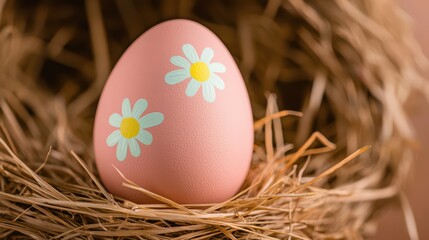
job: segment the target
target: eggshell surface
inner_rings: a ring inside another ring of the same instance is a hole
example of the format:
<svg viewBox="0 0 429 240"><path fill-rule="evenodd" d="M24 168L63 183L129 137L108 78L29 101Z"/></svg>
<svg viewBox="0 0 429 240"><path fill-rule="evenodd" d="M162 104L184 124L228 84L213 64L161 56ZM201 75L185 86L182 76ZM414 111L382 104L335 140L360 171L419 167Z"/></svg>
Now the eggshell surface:
<svg viewBox="0 0 429 240"><path fill-rule="evenodd" d="M126 51L117 63L108 79L99 101L94 126L94 147L96 164L102 181L109 192L137 203L152 203L156 201L143 193L123 186L124 180L117 171L115 167L127 178L143 188L180 203L214 203L223 201L233 196L240 188L247 174L250 164L253 146L253 124L251 108L245 84L233 58L222 42L207 28L197 23L187 20L171 20L154 26L138 38Z"/></svg>

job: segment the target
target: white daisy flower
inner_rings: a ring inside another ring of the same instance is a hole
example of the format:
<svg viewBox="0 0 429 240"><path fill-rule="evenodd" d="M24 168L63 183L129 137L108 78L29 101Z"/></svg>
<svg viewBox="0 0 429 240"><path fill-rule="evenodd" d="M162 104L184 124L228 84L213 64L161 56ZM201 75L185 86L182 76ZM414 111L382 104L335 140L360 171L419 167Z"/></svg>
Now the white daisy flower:
<svg viewBox="0 0 429 240"><path fill-rule="evenodd" d="M225 83L216 73L223 73L227 70L223 64L215 62L211 63L214 53L213 49L208 47L204 48L200 58L198 55L194 47L189 44L183 44L182 50L187 59L181 56L175 56L171 57L170 62L174 65L181 68L170 72L165 75L165 82L168 84L173 85L181 82L187 79L190 79L186 89L186 95L190 97L195 95L201 86L204 99L208 102L214 102L216 97L215 92L215 88L221 90L225 88Z"/></svg>
<svg viewBox="0 0 429 240"><path fill-rule="evenodd" d="M109 147L112 147L117 144L116 156L119 161L125 160L127 153L127 149L129 148L132 156L137 157L142 153L138 141L145 145L150 145L153 139L153 135L145 129L161 124L164 119L164 115L159 112L155 112L149 113L141 117L141 116L148 106L148 102L144 99L138 99L131 111L130 99L126 98L122 102L122 116L116 112L109 117L109 125L119 128L108 136L106 142Z"/></svg>

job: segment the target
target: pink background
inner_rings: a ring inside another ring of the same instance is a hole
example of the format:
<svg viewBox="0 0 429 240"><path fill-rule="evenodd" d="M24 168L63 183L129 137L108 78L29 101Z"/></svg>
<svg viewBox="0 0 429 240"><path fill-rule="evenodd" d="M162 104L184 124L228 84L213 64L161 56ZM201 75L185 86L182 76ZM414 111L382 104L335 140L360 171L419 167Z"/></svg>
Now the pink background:
<svg viewBox="0 0 429 240"><path fill-rule="evenodd" d="M420 148L418 151L418 157L411 175L408 185L407 194L412 208L414 212L419 234L421 240L429 239L429 173L429 163L428 159L429 153L429 129L428 125L429 121L429 104L421 97L416 97L410 101L415 107L411 110L412 122L415 126L418 139L420 142ZM400 0L401 5L411 16L414 23L414 28L416 36L419 41L426 56L429 57L429 1L425 0ZM399 207L395 209L391 209L382 219L377 236L373 239L409 239L403 214Z"/></svg>

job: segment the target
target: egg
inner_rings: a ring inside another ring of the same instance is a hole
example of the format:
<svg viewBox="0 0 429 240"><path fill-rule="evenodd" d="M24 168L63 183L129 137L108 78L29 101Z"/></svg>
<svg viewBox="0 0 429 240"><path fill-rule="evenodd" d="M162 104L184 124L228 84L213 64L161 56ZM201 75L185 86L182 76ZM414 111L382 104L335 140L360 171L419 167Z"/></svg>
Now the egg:
<svg viewBox="0 0 429 240"><path fill-rule="evenodd" d="M213 32L198 23L188 20L179 19L163 22L153 27L144 33L126 50L113 69L102 92L95 117L93 137L96 163L102 182L110 193L137 203L153 203L157 201L142 192L123 186L124 180L116 169L128 179L145 189L179 203L192 203L197 204L222 202L236 194L245 180L251 162L253 147L253 124L251 106L245 84L238 68L227 48Z"/></svg>

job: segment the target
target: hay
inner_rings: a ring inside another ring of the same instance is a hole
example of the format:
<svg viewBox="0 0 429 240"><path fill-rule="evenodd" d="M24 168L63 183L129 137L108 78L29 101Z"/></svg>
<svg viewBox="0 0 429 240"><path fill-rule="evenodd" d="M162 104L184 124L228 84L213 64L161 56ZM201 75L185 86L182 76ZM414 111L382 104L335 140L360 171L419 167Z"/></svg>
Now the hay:
<svg viewBox="0 0 429 240"><path fill-rule="evenodd" d="M429 86L422 74L427 64L412 36L403 13L391 0L331 1L274 0L266 1L103 1L87 0L84 5L76 1L46 2L11 1L1 5L0 63L0 238L34 238L91 239L95 238L186 239L226 238L235 239L361 239L374 233L378 214L390 200L400 195L413 158L413 131L408 122L404 104L409 95L419 92L429 96ZM124 186L149 194L165 204L138 205L109 194L98 181L91 142L93 121L97 99L113 64L128 45L142 32L157 22L176 17L193 19L209 27L221 38L236 59L245 78L252 102L255 119L255 144L252 166L241 192L226 202L210 205L181 205L138 187L124 177ZM407 220L412 229L412 217L408 211Z"/></svg>

